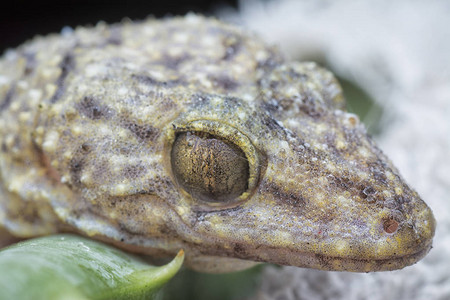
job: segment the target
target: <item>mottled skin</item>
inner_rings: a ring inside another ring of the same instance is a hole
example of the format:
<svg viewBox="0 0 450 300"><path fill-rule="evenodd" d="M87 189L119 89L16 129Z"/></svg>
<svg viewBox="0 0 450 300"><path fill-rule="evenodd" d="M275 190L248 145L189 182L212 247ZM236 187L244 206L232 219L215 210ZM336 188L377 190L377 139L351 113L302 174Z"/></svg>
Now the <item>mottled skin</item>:
<svg viewBox="0 0 450 300"><path fill-rule="evenodd" d="M181 248L185 250L188 262L193 268L211 271L221 271L248 266L244 261L258 261L328 270L363 271L393 270L415 263L429 251L436 223L430 209L403 180L396 169L369 137L356 116L345 111L345 103L338 83L331 73L312 63L286 62L276 50L236 28L210 19L190 15L179 18L83 28L34 40L6 53L0 61L0 223L15 237L30 237L62 231L72 231L110 242L122 248L159 257L172 256ZM232 165L244 155L245 162L234 169L214 162L223 158L222 153L229 153ZM216 195L233 189L222 185L231 177L246 181L223 198ZM173 159L192 159L192 169L173 171ZM223 152L217 153L207 147L201 152L184 153L204 143L216 145ZM179 137L181 147L172 152L172 146ZM197 197L198 188L208 196ZM194 173L196 177L190 182L185 181Z"/></svg>

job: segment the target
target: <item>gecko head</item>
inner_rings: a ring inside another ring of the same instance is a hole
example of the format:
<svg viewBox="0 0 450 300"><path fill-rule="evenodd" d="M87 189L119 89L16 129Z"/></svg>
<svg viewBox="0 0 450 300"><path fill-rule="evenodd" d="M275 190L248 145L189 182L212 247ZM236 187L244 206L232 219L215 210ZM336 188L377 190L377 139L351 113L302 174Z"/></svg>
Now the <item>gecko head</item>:
<svg viewBox="0 0 450 300"><path fill-rule="evenodd" d="M406 184L393 165L368 136L356 116L345 112L339 87L331 74L303 64L289 68L281 66L259 81L260 98L256 99L237 95L216 95L202 92L188 93L183 89L179 94L169 89L145 94L149 101L123 100L120 105L85 96L71 107L60 105L53 108L53 129L43 136L43 154L48 160L49 174L59 182L62 195L52 202L59 217L80 232L108 240L124 248L154 255L170 255L182 248L186 251L186 260L194 268L212 271L209 265L203 265L198 261L222 262L221 258L265 262L326 270L371 271L399 269L416 262L430 250L435 228L435 221L432 212L416 193ZM106 93L114 93L114 89L98 88Z"/></svg>
<svg viewBox="0 0 450 300"><path fill-rule="evenodd" d="M64 225L56 229L72 230L111 241L125 248L151 254L172 255L184 247L187 261L203 257L223 257L329 270L368 271L397 269L412 264L424 256L431 247L435 224L431 210L405 182L390 162L369 138L356 116L345 113L340 88L331 74L312 64L283 63L278 54L235 32L188 21L196 30L183 31L182 27L160 26L148 31L156 47L127 42L140 25L124 25L122 45L90 43L91 38L67 52L58 69L50 59L52 73L36 83L36 88L46 85L43 94L35 89L29 102L19 97L11 116L19 115L18 138L6 138L6 146L15 154L1 156L15 179L21 173L37 179L13 193L20 180L11 185L13 203L20 197L49 205L30 215L53 220L52 210ZM171 49L182 49L180 59L172 55ZM61 57L65 47L58 47L55 57ZM27 191L28 186L42 191L38 193ZM214 35L198 39L198 33ZM36 124L28 132L25 124Z"/></svg>
<svg viewBox="0 0 450 300"><path fill-rule="evenodd" d="M339 109L323 109L318 115L300 111L301 116L290 117L268 110L265 102L254 108L236 99L228 97L210 96L200 98L197 106L174 123L169 144L171 174L182 198L177 203L181 218L190 226L191 234L202 241L191 244L197 255L212 257L218 256L329 270L364 272L399 269L417 262L430 250L435 227L435 221L431 210L405 182L385 155L375 146L356 116Z"/></svg>

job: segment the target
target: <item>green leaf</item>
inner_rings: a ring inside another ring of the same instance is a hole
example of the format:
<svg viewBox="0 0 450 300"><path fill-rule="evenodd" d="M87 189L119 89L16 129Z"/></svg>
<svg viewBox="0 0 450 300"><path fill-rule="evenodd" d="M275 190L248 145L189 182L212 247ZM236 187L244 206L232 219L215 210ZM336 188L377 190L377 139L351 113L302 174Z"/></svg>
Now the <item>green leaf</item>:
<svg viewBox="0 0 450 300"><path fill-rule="evenodd" d="M214 274L209 274L193 271L186 268L179 272L175 278L168 283L165 287L164 299L167 300L231 300L257 298L256 294L258 286L260 286L262 271L268 265L260 264L249 269L232 273Z"/></svg>
<svg viewBox="0 0 450 300"><path fill-rule="evenodd" d="M156 299L160 297L160 287L177 273L183 262L184 254L181 250L173 261L164 266L158 267L151 266L136 257L101 243L77 236L71 235L56 235L21 242L0 251L0 300L7 299L96 299Z"/></svg>

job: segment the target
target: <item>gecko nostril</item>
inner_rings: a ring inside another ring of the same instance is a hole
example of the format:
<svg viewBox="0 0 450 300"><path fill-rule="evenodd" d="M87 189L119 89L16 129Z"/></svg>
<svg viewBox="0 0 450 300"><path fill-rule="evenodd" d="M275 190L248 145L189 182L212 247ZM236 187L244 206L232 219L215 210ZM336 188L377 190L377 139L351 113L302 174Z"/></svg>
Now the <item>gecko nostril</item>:
<svg viewBox="0 0 450 300"><path fill-rule="evenodd" d="M385 232L391 234L396 232L399 226L399 224L396 220L392 219L388 219L384 221L383 226Z"/></svg>

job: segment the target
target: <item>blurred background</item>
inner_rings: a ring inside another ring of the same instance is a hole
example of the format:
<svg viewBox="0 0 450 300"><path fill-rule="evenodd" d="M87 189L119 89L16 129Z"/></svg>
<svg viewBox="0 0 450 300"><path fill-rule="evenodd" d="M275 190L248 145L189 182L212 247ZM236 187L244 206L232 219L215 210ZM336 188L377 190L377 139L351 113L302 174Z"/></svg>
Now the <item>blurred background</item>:
<svg viewBox="0 0 450 300"><path fill-rule="evenodd" d="M0 9L0 52L9 47L15 47L38 34L44 35L50 33L59 32L64 26L95 25L98 21L102 20L108 23L114 23L119 22L126 17L134 20L143 19L150 15L157 17L162 17L174 15L183 15L191 11L211 15L224 6L237 8L237 1L229 1L225 0L215 1L196 0L188 1L167 0L163 1L141 0L120 1L96 0L67 0L63 1L53 0L31 1L25 0L3 2Z"/></svg>
<svg viewBox="0 0 450 300"><path fill-rule="evenodd" d="M288 267L262 266L240 273L223 275L207 275L184 270L168 286L166 299L390 299L450 299L450 56L450 2L442 0L430 1L409 0L388 1L264 0L234 1L191 1L184 3L177 1L43 1L16 1L0 8L0 51L17 46L34 35L60 31L63 26L95 25L100 19L109 23L118 22L125 17L132 19L142 19L149 15L160 17L184 14L190 11L216 16L254 31L269 43L278 45L289 59L314 60L331 69L341 81L348 101L348 109L357 113L366 124L379 145L394 162L410 185L414 187L433 210L438 224L433 248L427 257L415 265L398 271L366 274L327 272Z"/></svg>

